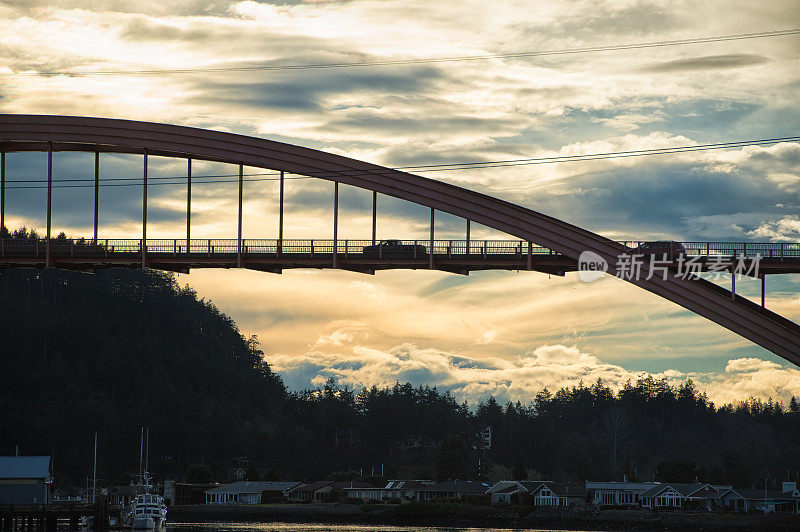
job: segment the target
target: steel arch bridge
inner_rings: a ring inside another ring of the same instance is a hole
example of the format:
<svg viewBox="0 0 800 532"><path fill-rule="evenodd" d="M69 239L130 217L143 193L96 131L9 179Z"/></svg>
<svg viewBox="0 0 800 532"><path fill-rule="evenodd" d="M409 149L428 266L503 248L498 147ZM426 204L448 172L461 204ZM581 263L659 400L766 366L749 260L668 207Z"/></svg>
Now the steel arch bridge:
<svg viewBox="0 0 800 532"><path fill-rule="evenodd" d="M625 267L621 262L632 248L560 220L494 197L416 175L312 149L254 137L187 127L125 120L64 116L0 114L0 152L2 156L2 187L0 191L0 227L5 211L5 154L9 152L48 152L47 235L43 240L15 252L12 241L0 241L0 268L35 266L87 269L112 266L151 267L182 271L198 267L243 267L278 272L285 267L328 267L368 272L384 268L432 268L461 273L476 269L527 269L559 274L576 269L580 254L587 251L606 261L610 270ZM373 245L375 241L375 199L379 193L431 208L431 223L437 210L467 219L467 239L461 243L435 241L432 222L430 240L404 246L412 252L385 258L379 245L376 257L366 253L360 242L348 250L349 243L338 239L338 183L373 191ZM672 263L664 275L632 276L625 280L707 318L800 366L800 325L763 307L763 273L762 277L762 306L753 302L700 277L679 275ZM51 236L52 154L62 150L95 153L95 233L88 245L66 247ZM142 238L134 241L99 241L97 233L97 193L100 153L143 154ZM191 160L220 162L239 165L238 239L229 241L194 241L190 237ZM187 238L166 241L147 239L147 159L149 155L188 159ZM283 239L283 176L286 172L334 182L333 240L317 242L317 247ZM278 239L270 241L242 240L242 166L280 171L281 195ZM764 262L764 273L800 273L800 244L791 244L789 248L763 245L771 260ZM519 238L521 242L489 245L488 241L471 241L469 235L470 220ZM747 256L754 244L713 244L713 249ZM710 258L712 243L698 243L698 251L705 247L706 259Z"/></svg>

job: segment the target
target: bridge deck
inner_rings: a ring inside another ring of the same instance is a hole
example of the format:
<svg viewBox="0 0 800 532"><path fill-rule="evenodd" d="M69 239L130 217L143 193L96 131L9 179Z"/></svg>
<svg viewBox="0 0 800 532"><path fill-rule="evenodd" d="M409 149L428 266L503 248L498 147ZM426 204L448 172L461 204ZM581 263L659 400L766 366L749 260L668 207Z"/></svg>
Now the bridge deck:
<svg viewBox="0 0 800 532"><path fill-rule="evenodd" d="M185 272L195 268L233 268L240 267L278 273L284 269L303 268L335 268L369 273L390 269L435 269L465 274L476 270L530 270L559 275L578 269L577 261L543 247L516 240L436 240L433 244L433 257L430 256L430 242L426 240L400 240L403 251L398 251L390 246L374 246L371 240L303 240L243 239L240 246L237 239L147 239L144 262L148 267L170 271ZM760 274L800 273L800 244L695 242L685 242L686 255L660 264L678 270L681 261L693 259L701 271L731 272L741 258L748 267L756 260ZM66 239L50 240L51 261L55 267L83 271L115 267L133 268L143 266L142 241L138 239L108 239L93 241ZM0 269L19 267L45 267L47 246L46 240L28 240L0 239ZM640 242L624 242L633 255Z"/></svg>

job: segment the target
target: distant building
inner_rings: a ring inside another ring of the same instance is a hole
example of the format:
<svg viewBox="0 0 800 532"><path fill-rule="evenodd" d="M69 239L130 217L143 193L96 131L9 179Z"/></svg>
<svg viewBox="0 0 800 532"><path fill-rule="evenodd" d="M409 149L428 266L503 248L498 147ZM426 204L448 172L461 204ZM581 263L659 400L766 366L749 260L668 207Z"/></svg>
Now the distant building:
<svg viewBox="0 0 800 532"><path fill-rule="evenodd" d="M543 481L536 483L529 483L535 486L529 491L533 506L585 506L587 502L587 493L585 486L566 483L560 483L549 481Z"/></svg>
<svg viewBox="0 0 800 532"><path fill-rule="evenodd" d="M486 493L490 496L490 504L507 504L528 502L529 487L525 485L530 481L499 481L492 485Z"/></svg>
<svg viewBox="0 0 800 532"><path fill-rule="evenodd" d="M332 502L349 497L348 492L354 489L371 490L376 489L372 485L365 482L357 481L343 481L339 482L331 481L315 481L317 482L303 483L298 485L288 491L287 497L290 502Z"/></svg>
<svg viewBox="0 0 800 532"><path fill-rule="evenodd" d="M127 485L121 486L113 486L108 490L109 504L113 506L124 507L128 507L139 493L141 489L137 486Z"/></svg>
<svg viewBox="0 0 800 532"><path fill-rule="evenodd" d="M646 492L642 494L640 502L642 507L655 509L666 508L680 508L684 507L690 493L694 492L699 488L699 484L677 483L663 483L652 487Z"/></svg>
<svg viewBox="0 0 800 532"><path fill-rule="evenodd" d="M488 499L487 491L492 487L488 483L479 481L452 480L437 483L429 486L424 486L418 490L418 500L455 499L466 500L478 502L484 498Z"/></svg>
<svg viewBox="0 0 800 532"><path fill-rule="evenodd" d="M720 498L721 504L726 510L747 512L760 511L767 513L789 513L800 514L800 492L794 482L784 482L781 490L768 490L732 488L721 494Z"/></svg>
<svg viewBox="0 0 800 532"><path fill-rule="evenodd" d="M641 497L649 490L658 485L658 483L652 482L609 482L585 481L585 488L589 495L591 503L598 506L639 506L641 501Z"/></svg>
<svg viewBox="0 0 800 532"><path fill-rule="evenodd" d="M263 481L259 482L243 481L221 485L204 491L206 504L260 504L262 501L262 494L266 493L267 498L271 498L276 493L280 494L281 499L291 489L300 484L297 482L279 482Z"/></svg>
<svg viewBox="0 0 800 532"><path fill-rule="evenodd" d="M389 480L385 486L381 488L369 487L348 487L344 488L348 499L352 500L373 501L408 500L418 500L418 496L421 490L426 489L435 483L429 480Z"/></svg>
<svg viewBox="0 0 800 532"><path fill-rule="evenodd" d="M52 482L52 462L50 456L5 456L0 458L0 504L7 505L38 504L48 504L50 500L50 486Z"/></svg>
<svg viewBox="0 0 800 532"><path fill-rule="evenodd" d="M523 504L537 506L582 506L586 504L587 492L584 485L578 485L566 483L557 483L553 481L499 481L486 492L490 495L492 504Z"/></svg>

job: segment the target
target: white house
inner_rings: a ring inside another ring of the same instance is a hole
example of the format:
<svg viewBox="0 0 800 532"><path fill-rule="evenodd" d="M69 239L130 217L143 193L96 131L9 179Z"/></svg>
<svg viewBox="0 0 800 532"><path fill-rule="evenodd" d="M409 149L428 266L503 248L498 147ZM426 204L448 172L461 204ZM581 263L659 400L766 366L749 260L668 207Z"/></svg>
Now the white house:
<svg viewBox="0 0 800 532"><path fill-rule="evenodd" d="M381 488L369 487L361 483L357 483L354 487L345 487L344 490L347 494L347 498L352 500L373 501L406 500L419 500L419 494L421 490L433 485L435 482L428 480L389 480L385 486Z"/></svg>
<svg viewBox="0 0 800 532"><path fill-rule="evenodd" d="M490 495L492 504L510 504L514 495L529 493L529 487L525 485L528 481L499 481L492 486L486 493Z"/></svg>
<svg viewBox="0 0 800 532"><path fill-rule="evenodd" d="M261 482L243 481L221 485L205 491L206 504L257 504L261 503L262 497L262 493L266 492L271 493L279 492L282 496L289 490L301 483L295 482L277 482L265 481Z"/></svg>
<svg viewBox="0 0 800 532"><path fill-rule="evenodd" d="M584 505L586 501L586 490L584 486L580 485L563 484L552 481L499 481L490 488L486 493L490 495L492 504L509 504L515 501L536 506L559 506Z"/></svg>
<svg viewBox="0 0 800 532"><path fill-rule="evenodd" d="M678 508L683 507L687 497L686 492L695 490L698 485L692 484L688 489L681 489L685 485L674 483L666 483L657 485L653 487L642 495L641 500L642 507L649 508Z"/></svg>
<svg viewBox="0 0 800 532"><path fill-rule="evenodd" d="M603 505L608 506L639 506L642 495L649 490L658 484L654 482L608 482L586 481L585 486L587 492L589 492L592 504L599 506Z"/></svg>
<svg viewBox="0 0 800 532"><path fill-rule="evenodd" d="M529 492L534 506L578 506L586 504L586 490L584 486L557 483L550 481L543 481Z"/></svg>

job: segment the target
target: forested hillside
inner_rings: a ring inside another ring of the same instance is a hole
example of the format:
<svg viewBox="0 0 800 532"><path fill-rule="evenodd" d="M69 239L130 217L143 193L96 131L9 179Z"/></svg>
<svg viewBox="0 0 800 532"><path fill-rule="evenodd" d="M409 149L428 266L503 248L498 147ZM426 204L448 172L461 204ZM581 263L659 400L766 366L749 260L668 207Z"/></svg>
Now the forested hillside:
<svg viewBox="0 0 800 532"><path fill-rule="evenodd" d="M153 271L117 270L86 274L49 270L8 270L0 276L0 356L3 377L0 392L0 453L12 453L17 443L24 454L54 454L56 470L62 478L82 479L90 472L90 453L94 429L100 430L100 458L105 476L111 479L133 469L138 460L140 427L149 425L152 437L151 455L154 462L179 469L186 460L198 462L207 457L253 454L274 434L274 423L281 418L287 399L282 383L262 360L255 341L242 336L231 319L218 311L212 304L198 300L193 290L178 287L171 276Z"/></svg>
<svg viewBox="0 0 800 532"><path fill-rule="evenodd" d="M286 479L346 478L356 471L378 474L383 464L385 477L425 478L545 478L558 480L627 479L724 482L746 487L795 477L800 469L800 408L795 400L788 406L751 400L735 406L715 406L689 381L677 388L646 375L616 393L601 383L550 392L545 389L524 403L499 405L492 399L478 405L460 404L445 391L399 383L391 389L352 390L330 381L322 389L288 392L263 359L257 340L243 335L229 317L166 274L153 271L110 270L90 275L49 270L9 270L0 275L0 455L13 453L17 444L22 454L54 454L57 480L82 485L90 472L93 431L100 431L99 474L105 484L122 481L137 466L140 426L151 427L151 468L161 477L181 478L193 463L219 480L226 480L233 463L250 463L251 474ZM479 433L492 427L492 448L483 450Z"/></svg>

